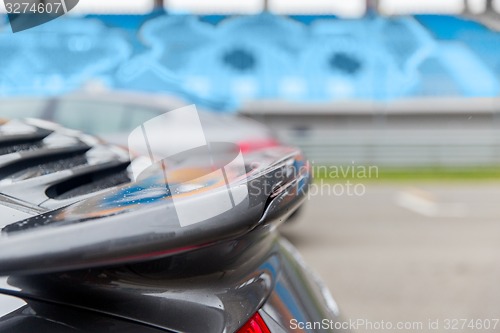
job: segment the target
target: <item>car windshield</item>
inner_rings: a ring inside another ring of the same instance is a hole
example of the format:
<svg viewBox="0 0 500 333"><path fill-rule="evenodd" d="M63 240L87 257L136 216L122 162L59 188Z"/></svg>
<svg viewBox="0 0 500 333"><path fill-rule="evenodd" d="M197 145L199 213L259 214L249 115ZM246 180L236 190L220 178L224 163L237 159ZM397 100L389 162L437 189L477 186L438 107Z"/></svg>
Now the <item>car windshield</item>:
<svg viewBox="0 0 500 333"><path fill-rule="evenodd" d="M23 99L7 100L0 103L0 117L5 119L24 118L39 118L55 122L69 128L74 128L93 135L104 136L116 134L128 133L146 121L162 113L163 111L155 108L144 106L138 104L124 103L112 101L102 101L90 99L81 99L62 98L58 99Z"/></svg>
<svg viewBox="0 0 500 333"><path fill-rule="evenodd" d="M6 119L22 118L33 117L40 117L48 103L47 100L39 99L21 99L9 100L7 99L0 102L0 117Z"/></svg>

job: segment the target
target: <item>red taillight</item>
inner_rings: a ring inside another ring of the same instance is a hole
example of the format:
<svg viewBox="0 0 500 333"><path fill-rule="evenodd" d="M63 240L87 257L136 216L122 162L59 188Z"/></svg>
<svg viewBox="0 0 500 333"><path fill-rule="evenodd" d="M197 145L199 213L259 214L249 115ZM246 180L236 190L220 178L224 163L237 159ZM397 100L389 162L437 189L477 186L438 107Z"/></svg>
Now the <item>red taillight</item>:
<svg viewBox="0 0 500 333"><path fill-rule="evenodd" d="M260 316L258 312L236 333L271 333L261 316Z"/></svg>
<svg viewBox="0 0 500 333"><path fill-rule="evenodd" d="M279 146L279 142L275 139L269 138L270 139L251 140L238 142L238 145L242 153L246 153L266 148L272 147Z"/></svg>

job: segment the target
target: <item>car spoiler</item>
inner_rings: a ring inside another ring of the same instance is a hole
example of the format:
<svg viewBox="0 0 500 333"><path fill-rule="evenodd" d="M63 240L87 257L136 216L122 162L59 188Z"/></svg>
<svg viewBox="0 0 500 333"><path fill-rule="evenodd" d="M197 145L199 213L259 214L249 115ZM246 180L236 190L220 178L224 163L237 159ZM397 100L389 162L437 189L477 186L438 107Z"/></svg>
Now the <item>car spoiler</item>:
<svg viewBox="0 0 500 333"><path fill-rule="evenodd" d="M21 147L19 143L35 146L21 152L7 149L0 158L0 204L11 211L22 212L30 217L2 224L0 235L0 276L47 273L141 262L161 258L208 247L219 242L240 238L262 225L281 222L294 211L305 197L311 178L310 166L297 149L282 147L270 148L245 155L243 172L226 162L210 166L210 174L206 166L183 158L170 163L167 183L164 163L155 163L133 182L130 175L131 166L119 149L103 144L92 138L56 127L47 128L37 123L22 123L35 129L22 137L2 133L0 128L0 150L6 147ZM61 163L60 156L66 158L85 157L88 163L80 165L73 160L66 169L41 175L32 170L41 164ZM50 147L48 143L54 135L66 137L68 142L62 147ZM231 162L243 156L237 154L222 160ZM185 179L188 174L196 174L189 179ZM16 153L18 158L8 157ZM127 180L122 179L127 172Z"/></svg>

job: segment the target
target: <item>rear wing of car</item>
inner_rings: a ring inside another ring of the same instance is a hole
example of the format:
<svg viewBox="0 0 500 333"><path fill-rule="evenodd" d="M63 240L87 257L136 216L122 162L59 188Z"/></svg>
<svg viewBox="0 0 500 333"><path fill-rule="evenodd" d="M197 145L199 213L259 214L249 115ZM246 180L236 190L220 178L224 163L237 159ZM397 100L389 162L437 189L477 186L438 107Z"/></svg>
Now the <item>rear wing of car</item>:
<svg viewBox="0 0 500 333"><path fill-rule="evenodd" d="M132 177L132 169L126 152L79 133L37 122L11 122L0 127L0 173L3 177L0 181L0 205L27 214L27 218L2 222L0 236L0 275L35 274L141 262L175 255L208 247L213 244L242 237L262 225L281 222L295 210L305 198L311 178L311 169L297 148L275 147L253 152L244 156L244 168L235 168L232 162L242 156L237 152L219 156L215 164L205 165L202 151L197 151L153 164L136 179ZM50 145L54 136L59 136L57 141L63 145L56 153ZM25 130L24 136L18 136L16 126ZM62 151L75 151L76 156L63 155ZM66 159L76 157L82 159L78 162Z"/></svg>

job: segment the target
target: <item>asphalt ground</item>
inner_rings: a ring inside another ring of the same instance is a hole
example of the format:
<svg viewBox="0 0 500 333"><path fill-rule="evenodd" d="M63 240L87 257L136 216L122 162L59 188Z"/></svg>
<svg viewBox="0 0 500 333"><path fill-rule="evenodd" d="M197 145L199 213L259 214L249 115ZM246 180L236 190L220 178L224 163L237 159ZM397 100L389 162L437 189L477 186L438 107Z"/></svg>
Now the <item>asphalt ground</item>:
<svg viewBox="0 0 500 333"><path fill-rule="evenodd" d="M299 218L283 227L282 232L300 251L309 265L322 277L341 309L346 321L357 321L356 332L500 332L500 321L494 329L495 319L500 319L500 183L407 183L368 183L361 195L325 193L312 196L306 204Z"/></svg>

